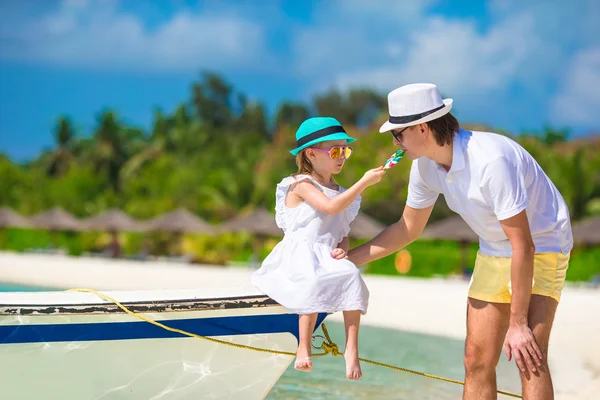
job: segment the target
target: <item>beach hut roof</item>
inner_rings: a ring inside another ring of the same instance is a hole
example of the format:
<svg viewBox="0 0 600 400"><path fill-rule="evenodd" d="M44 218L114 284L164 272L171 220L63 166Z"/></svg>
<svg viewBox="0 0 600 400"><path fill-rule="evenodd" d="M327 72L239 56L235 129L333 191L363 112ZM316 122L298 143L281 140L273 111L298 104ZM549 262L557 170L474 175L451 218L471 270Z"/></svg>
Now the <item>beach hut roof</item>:
<svg viewBox="0 0 600 400"><path fill-rule="evenodd" d="M26 227L30 227L31 225L30 221L26 218L18 214L10 208L6 207L0 207L0 228L9 227L20 227L24 228Z"/></svg>
<svg viewBox="0 0 600 400"><path fill-rule="evenodd" d="M80 230L82 227L82 222L60 207L54 207L46 211L37 214L29 219L34 227L52 230Z"/></svg>
<svg viewBox="0 0 600 400"><path fill-rule="evenodd" d="M249 212L242 213L221 225L220 230L234 232L246 231L256 234L271 236L281 236L283 232L276 224L274 215L263 208L259 208Z"/></svg>
<svg viewBox="0 0 600 400"><path fill-rule="evenodd" d="M422 234L421 238L431 239L450 240L477 242L479 241L479 237L459 215L456 215L434 223L427 225Z"/></svg>
<svg viewBox="0 0 600 400"><path fill-rule="evenodd" d="M145 230L145 226L140 222L135 220L119 209L109 209L94 216L87 218L83 223L86 229L90 230L113 231L141 231Z"/></svg>
<svg viewBox="0 0 600 400"><path fill-rule="evenodd" d="M158 216L146 223L148 230L162 232L176 232L199 233L213 234L215 230L212 226L199 217L184 208L180 208L175 210Z"/></svg>
<svg viewBox="0 0 600 400"><path fill-rule="evenodd" d="M349 235L356 239L363 239L372 238L376 236L384 230L386 226L373 218L362 212L359 213L354 220L350 225L351 229Z"/></svg>
<svg viewBox="0 0 600 400"><path fill-rule="evenodd" d="M587 218L577 223L573 224L572 231L573 229L573 236L575 243L600 244L600 215L595 217Z"/></svg>

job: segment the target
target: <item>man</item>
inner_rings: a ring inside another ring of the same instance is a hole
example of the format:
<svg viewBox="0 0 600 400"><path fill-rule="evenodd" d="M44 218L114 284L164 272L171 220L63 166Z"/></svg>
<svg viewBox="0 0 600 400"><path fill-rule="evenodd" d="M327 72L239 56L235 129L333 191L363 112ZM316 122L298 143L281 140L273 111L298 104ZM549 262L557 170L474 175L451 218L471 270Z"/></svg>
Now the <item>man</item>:
<svg viewBox="0 0 600 400"><path fill-rule="evenodd" d="M438 88L431 84L411 84L389 92L388 99L390 116L379 132L391 131L395 145L405 150L405 157L412 160L407 202L401 219L370 241L349 251L348 258L358 265L389 255L417 239L426 225L439 194L443 194L450 209L461 215L480 238L480 245L470 286L467 305L467 333L464 358L465 372L464 399L496 399L496 368L503 346L509 360L513 357L519 367L525 399L553 399L553 388L548 363L548 342L555 312L560 298L573 242L568 209L562 196L531 155L510 138L492 133L462 130L450 111L454 100L441 98Z"/></svg>

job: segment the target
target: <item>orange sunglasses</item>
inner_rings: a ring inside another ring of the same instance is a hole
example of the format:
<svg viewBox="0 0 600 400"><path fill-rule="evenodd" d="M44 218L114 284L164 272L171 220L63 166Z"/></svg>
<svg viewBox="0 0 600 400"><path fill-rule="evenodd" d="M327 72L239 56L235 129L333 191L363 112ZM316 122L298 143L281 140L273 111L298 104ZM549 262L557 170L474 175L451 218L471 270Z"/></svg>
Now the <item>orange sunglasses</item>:
<svg viewBox="0 0 600 400"><path fill-rule="evenodd" d="M329 153L329 155L333 160L340 158L343 154L345 159L348 159L351 155L353 151L352 147L348 146L335 146L328 150L317 148L311 147L311 149L323 152Z"/></svg>

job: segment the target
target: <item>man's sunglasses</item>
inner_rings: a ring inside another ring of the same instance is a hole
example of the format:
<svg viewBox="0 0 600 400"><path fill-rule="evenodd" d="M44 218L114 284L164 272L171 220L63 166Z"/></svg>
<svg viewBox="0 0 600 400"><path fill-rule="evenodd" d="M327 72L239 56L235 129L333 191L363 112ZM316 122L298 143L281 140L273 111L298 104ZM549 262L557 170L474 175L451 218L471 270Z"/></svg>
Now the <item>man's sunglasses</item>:
<svg viewBox="0 0 600 400"><path fill-rule="evenodd" d="M399 142L402 142L402 134L405 130L409 128L410 127L406 127L398 132L394 131L396 130L391 130L391 133L394 138Z"/></svg>
<svg viewBox="0 0 600 400"><path fill-rule="evenodd" d="M352 147L348 146L335 146L328 150L312 147L311 148L311 149L323 152L329 153L330 158L335 160L336 159L340 158L343 154L345 159L348 159L351 155L353 150Z"/></svg>

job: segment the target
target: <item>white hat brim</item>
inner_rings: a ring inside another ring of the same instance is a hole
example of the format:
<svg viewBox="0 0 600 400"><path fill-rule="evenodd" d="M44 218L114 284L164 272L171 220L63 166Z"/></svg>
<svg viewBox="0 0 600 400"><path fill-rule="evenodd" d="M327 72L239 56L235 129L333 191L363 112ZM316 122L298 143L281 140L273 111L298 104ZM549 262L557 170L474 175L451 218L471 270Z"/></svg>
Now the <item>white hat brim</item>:
<svg viewBox="0 0 600 400"><path fill-rule="evenodd" d="M418 120L413 121L405 124L396 124L386 121L381 127L379 131L382 133L387 132L391 130L396 129L417 125L423 123L434 120L450 112L453 104L453 99L449 98L443 100L444 106L443 108Z"/></svg>

